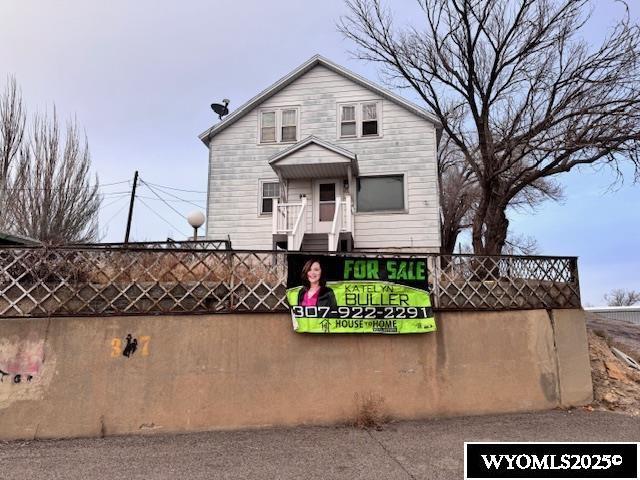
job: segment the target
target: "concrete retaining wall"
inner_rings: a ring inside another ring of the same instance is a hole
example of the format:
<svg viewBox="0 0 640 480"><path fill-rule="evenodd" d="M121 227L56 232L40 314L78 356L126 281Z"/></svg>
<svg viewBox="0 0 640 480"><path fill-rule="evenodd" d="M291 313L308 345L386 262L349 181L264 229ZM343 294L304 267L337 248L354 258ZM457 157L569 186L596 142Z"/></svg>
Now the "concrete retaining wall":
<svg viewBox="0 0 640 480"><path fill-rule="evenodd" d="M317 424L354 421L362 399L374 398L389 416L399 419L535 410L588 403L591 399L591 383L583 311L532 311L438 313L438 333L395 336L371 335L296 335L286 314L28 319L0 320L0 439L90 436L136 433L188 431L279 425ZM138 341L136 351L128 357L123 355L128 333Z"/></svg>

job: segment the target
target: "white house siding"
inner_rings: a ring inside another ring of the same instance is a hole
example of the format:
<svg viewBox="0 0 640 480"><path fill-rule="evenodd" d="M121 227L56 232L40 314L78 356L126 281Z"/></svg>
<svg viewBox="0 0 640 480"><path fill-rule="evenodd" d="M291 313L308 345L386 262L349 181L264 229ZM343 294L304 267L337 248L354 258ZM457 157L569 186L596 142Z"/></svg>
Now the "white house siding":
<svg viewBox="0 0 640 480"><path fill-rule="evenodd" d="M438 210L436 147L435 127L430 123L389 100L380 98L373 92L322 66L318 65L258 107L213 137L210 143L210 174L207 237L212 238L224 238L228 233L234 249L263 249L272 247L271 216L259 216L258 179L276 180L276 176L267 161L270 157L288 146L287 144L258 145L258 110L271 107L299 106L300 114L298 140L314 135L357 154L361 175L406 174L408 213L357 213L355 219L354 248L359 249L386 249L411 248L415 250L436 251L440 245ZM338 139L337 103L371 101L382 100L381 137L361 139ZM311 182L290 181L289 200L294 201L303 192L311 199Z"/></svg>

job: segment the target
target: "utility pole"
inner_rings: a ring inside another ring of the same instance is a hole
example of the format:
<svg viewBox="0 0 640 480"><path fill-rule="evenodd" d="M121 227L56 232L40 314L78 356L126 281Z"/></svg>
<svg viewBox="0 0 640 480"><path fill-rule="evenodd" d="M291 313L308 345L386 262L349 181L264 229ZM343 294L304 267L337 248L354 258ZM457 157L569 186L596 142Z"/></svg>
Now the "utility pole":
<svg viewBox="0 0 640 480"><path fill-rule="evenodd" d="M131 224L132 220L132 216L134 204L135 194L137 185L138 175L138 171L135 171L132 190L131 195L129 210L125 236L124 243L127 244L129 243L129 237Z"/></svg>

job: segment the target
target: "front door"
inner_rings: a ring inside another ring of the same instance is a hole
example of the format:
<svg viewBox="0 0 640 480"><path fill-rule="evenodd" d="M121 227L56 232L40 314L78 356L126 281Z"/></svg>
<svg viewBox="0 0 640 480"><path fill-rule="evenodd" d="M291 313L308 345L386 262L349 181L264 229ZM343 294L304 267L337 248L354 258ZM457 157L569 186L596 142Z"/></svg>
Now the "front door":
<svg viewBox="0 0 640 480"><path fill-rule="evenodd" d="M336 205L336 197L341 197L342 193L342 180L314 180L313 202L314 214L314 233L326 233L330 232L334 216Z"/></svg>

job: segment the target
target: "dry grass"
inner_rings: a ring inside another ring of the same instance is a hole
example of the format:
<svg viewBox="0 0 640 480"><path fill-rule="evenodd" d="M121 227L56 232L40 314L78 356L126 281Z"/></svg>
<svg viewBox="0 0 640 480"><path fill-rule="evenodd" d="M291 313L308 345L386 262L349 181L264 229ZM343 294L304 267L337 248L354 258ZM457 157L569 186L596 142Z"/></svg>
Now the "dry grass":
<svg viewBox="0 0 640 480"><path fill-rule="evenodd" d="M98 271L99 280L104 283L105 277L113 281L146 282L152 281L181 283L182 282L241 282L251 286L262 282L275 285L282 280L273 270L271 256L245 258L237 255L220 252L197 253L187 252L171 252L155 251L153 252L135 252L134 258L130 252L113 252Z"/></svg>
<svg viewBox="0 0 640 480"><path fill-rule="evenodd" d="M365 394L355 394L356 411L353 426L360 428L380 428L390 420L386 407L384 396L370 392Z"/></svg>

